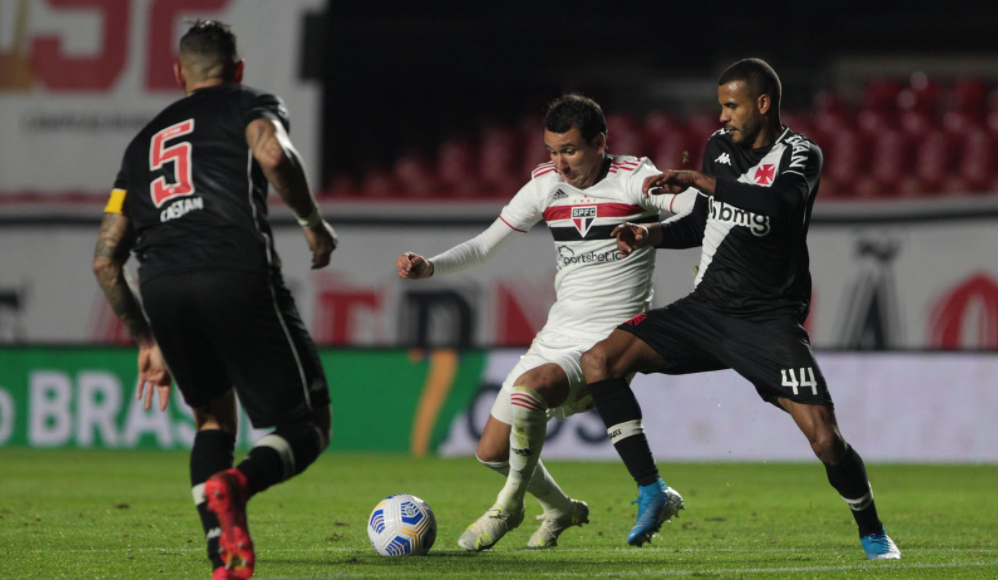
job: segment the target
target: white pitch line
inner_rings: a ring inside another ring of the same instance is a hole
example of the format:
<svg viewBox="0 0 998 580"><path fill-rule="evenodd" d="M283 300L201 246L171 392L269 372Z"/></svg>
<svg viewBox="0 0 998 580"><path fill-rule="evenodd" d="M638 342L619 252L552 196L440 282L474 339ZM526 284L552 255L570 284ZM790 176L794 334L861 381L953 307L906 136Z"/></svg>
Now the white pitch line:
<svg viewBox="0 0 998 580"><path fill-rule="evenodd" d="M616 577L645 577L649 576L662 577L709 576L727 574L796 574L820 572L857 571L898 570L971 568L998 567L998 563L973 562L930 564L906 564L899 562L883 566L870 563L863 565L754 568L727 569L723 568L703 570L674 570L613 571L612 575ZM388 578L399 578L399 571L358 575L353 573L309 576L254 576L258 580L324 580L347 579ZM591 572L531 572L529 576L550 578L591 577ZM423 575L435 577L467 577L467 571L444 572L437 570L423 572ZM524 572L520 570L498 573L489 571L489 576L514 577L518 578L524 576ZM421 575L419 570L405 569L407 575Z"/></svg>
<svg viewBox="0 0 998 580"><path fill-rule="evenodd" d="M659 554L711 554L715 553L780 554L792 553L804 555L818 553L840 552L849 548L826 547L809 549L801 548L770 548L766 549L738 548L650 548L640 549L621 547L599 549L600 552L630 552L637 556ZM56 552L77 553L144 552L180 553L191 552L204 552L204 546L187 546L183 547L129 547L107 548L55 548L19 550L23 553L52 553ZM262 548L260 553L368 552L364 549L353 547L325 547L321 548ZM906 547L904 553L962 553L985 554L998 553L998 548L918 548ZM528 553L537 553L535 549L521 548L508 550L492 551L485 554L496 554L499 558L505 554ZM593 553L593 549L569 548L559 548L550 553ZM433 551L434 554L449 554L464 555L466 551L445 549Z"/></svg>

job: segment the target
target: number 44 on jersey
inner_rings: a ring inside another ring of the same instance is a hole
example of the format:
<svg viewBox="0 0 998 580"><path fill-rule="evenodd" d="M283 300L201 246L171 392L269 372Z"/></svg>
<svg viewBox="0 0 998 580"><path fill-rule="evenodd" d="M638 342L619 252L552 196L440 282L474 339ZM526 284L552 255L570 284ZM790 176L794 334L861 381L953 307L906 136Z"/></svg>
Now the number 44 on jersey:
<svg viewBox="0 0 998 580"><path fill-rule="evenodd" d="M800 379L799 383L795 374L795 368L781 370L782 378L782 386L787 387L792 389L794 395L799 394L798 387L806 388L810 387L814 395L818 395L817 385L812 367L802 367L799 369ZM807 377L805 377L805 370L807 373Z"/></svg>

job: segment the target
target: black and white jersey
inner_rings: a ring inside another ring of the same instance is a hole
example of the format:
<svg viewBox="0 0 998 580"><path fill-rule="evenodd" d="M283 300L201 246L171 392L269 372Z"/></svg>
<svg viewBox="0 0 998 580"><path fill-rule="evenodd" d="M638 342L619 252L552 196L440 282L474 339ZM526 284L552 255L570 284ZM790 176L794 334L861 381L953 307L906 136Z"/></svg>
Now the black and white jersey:
<svg viewBox="0 0 998 580"><path fill-rule="evenodd" d="M166 273L220 268L264 272L280 265L273 248L271 231L266 221L268 182L246 143L245 128L253 120L266 116L279 120L287 128L289 124L287 111L279 97L232 83L197 90L163 110L135 137L127 148L111 199L124 199L116 205L130 220L138 236L134 251L140 262L140 277L143 282Z"/></svg>
<svg viewBox="0 0 998 580"><path fill-rule="evenodd" d="M777 311L794 310L802 322L809 311L811 284L806 238L813 205L820 181L822 154L820 148L805 136L786 129L771 146L748 150L735 144L725 130L717 131L707 143L702 171L717 178L714 196L700 194L691 212L663 223L663 242L660 247L679 248L702 246L701 260L696 278L694 294L723 311L744 314L762 314Z"/></svg>

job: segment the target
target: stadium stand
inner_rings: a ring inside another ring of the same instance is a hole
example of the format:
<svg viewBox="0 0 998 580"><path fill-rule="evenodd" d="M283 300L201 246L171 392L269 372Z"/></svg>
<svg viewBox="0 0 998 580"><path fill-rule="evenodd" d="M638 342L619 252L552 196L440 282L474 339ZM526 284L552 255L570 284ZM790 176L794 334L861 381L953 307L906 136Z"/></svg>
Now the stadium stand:
<svg viewBox="0 0 998 580"><path fill-rule="evenodd" d="M820 201L843 199L879 199L980 195L998 191L998 89L979 78L934 79L918 73L905 80L893 78L871 79L853 104L831 89L815 93L809 109L783 111L784 123L814 138L824 148L825 164ZM358 180L338 175L322 194L327 198L357 198L380 197L441 199L505 198L517 191L530 171L548 157L538 134L539 118L530 116L508 125L487 123L471 138L450 138L441 142L432 159L415 154L401 155L390 169L371 168ZM648 156L660 167L700 167L703 142L719 125L714 110L703 110L680 118L662 110L653 110L640 119L624 112L607 115L610 151Z"/></svg>

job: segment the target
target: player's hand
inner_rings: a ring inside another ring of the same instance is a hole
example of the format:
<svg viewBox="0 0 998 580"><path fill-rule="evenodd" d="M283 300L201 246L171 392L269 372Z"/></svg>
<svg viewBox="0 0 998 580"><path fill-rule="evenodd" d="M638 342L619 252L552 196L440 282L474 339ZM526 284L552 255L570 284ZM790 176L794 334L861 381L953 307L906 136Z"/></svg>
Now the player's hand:
<svg viewBox="0 0 998 580"><path fill-rule="evenodd" d="M645 196L665 193L676 194L681 193L694 185L695 179L695 172L686 170L665 170L662 174L655 176L649 176L643 181L642 191Z"/></svg>
<svg viewBox="0 0 998 580"><path fill-rule="evenodd" d="M403 279L420 279L432 276L434 271L433 264L420 255L410 252L406 252L399 257L396 261L397 271L398 276Z"/></svg>
<svg viewBox="0 0 998 580"><path fill-rule="evenodd" d="M147 411L151 409L154 391L158 393L160 411L165 411L168 406L172 384L172 379L161 351L156 343L139 346L138 365L139 376L136 395L136 399L144 399L144 407Z"/></svg>
<svg viewBox="0 0 998 580"><path fill-rule="evenodd" d="M338 247L338 237L335 231L329 223L323 220L313 228L304 228L304 236L313 255L311 269L319 269L325 267L330 263L330 259L332 252Z"/></svg>
<svg viewBox="0 0 998 580"><path fill-rule="evenodd" d="M620 253L622 258L625 258L635 251L649 245L649 229L642 224L629 223L618 224L610 234L617 239L617 248Z"/></svg>

